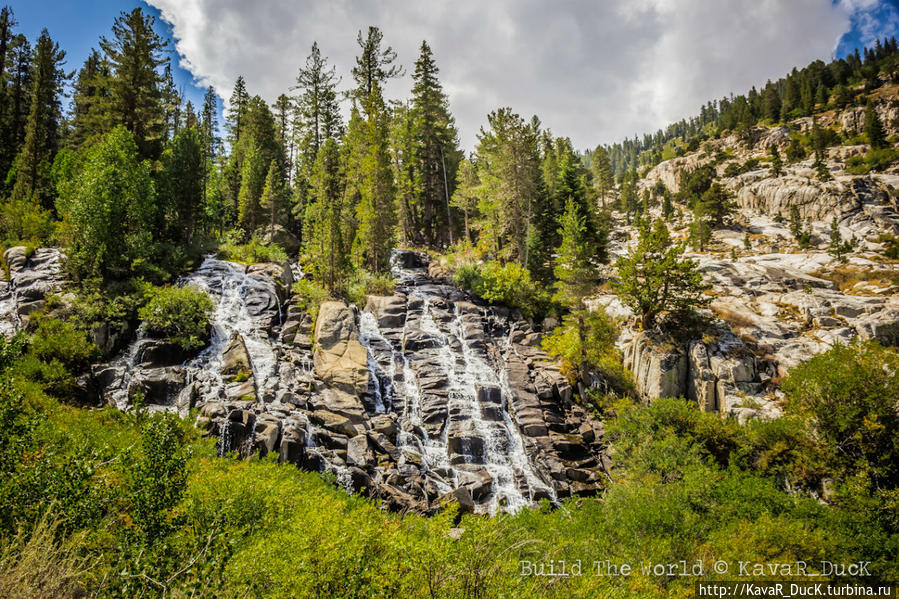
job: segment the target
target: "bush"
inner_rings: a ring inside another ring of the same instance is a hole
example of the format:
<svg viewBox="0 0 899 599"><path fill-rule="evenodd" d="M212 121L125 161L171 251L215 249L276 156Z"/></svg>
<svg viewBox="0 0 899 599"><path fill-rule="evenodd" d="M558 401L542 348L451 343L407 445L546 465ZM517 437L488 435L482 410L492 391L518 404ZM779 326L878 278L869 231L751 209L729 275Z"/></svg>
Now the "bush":
<svg viewBox="0 0 899 599"><path fill-rule="evenodd" d="M246 243L239 243L237 232L228 232L218 247L217 257L223 260L252 264L268 262L284 262L288 260L288 254L278 245L264 245L255 235Z"/></svg>
<svg viewBox="0 0 899 599"><path fill-rule="evenodd" d="M634 389L627 372L622 366L614 344L619 332L615 324L601 307L593 311L581 311L564 316L562 325L554 329L542 342L544 350L550 355L562 360L562 372L575 389L581 362L588 371L598 371L607 386L603 391L629 395ZM583 341L579 329L583 327ZM579 323L579 316L583 317L583 323Z"/></svg>
<svg viewBox="0 0 899 599"><path fill-rule="evenodd" d="M830 451L828 458L846 477L861 471L865 472L877 486L893 489L899 487L899 407L896 402L899 392L899 355L895 350L882 347L876 342L870 341L849 346L838 345L793 369L781 385L790 400L790 412L809 415L814 418L815 428Z"/></svg>
<svg viewBox="0 0 899 599"><path fill-rule="evenodd" d="M454 278L457 285L472 292L490 303L503 304L511 308L519 309L524 317L530 321L544 316L550 307L549 295L532 280L528 270L514 262L503 264L496 261L490 261L484 264L459 267Z"/></svg>
<svg viewBox="0 0 899 599"><path fill-rule="evenodd" d="M187 350L202 346L209 337L209 317L214 308L213 302L206 293L197 288L188 286L186 287L169 287L153 288L150 292L153 296L139 311L139 316L145 323L147 332L152 335L163 337Z"/></svg>
<svg viewBox="0 0 899 599"><path fill-rule="evenodd" d="M393 294L395 284L391 276L386 274L375 274L363 269L359 269L352 275L346 283L346 295L348 300L361 308L364 308L367 296L370 295L385 296Z"/></svg>
<svg viewBox="0 0 899 599"><path fill-rule="evenodd" d="M899 151L889 148L871 149L863 156L858 155L852 157L847 160L847 170L852 174L862 175L874 171L884 171L899 159Z"/></svg>
<svg viewBox="0 0 899 599"><path fill-rule="evenodd" d="M301 308L309 314L313 322L316 320L320 305L324 302L332 299L331 295L328 290L314 282L313 280L304 278L293 284L294 299Z"/></svg>

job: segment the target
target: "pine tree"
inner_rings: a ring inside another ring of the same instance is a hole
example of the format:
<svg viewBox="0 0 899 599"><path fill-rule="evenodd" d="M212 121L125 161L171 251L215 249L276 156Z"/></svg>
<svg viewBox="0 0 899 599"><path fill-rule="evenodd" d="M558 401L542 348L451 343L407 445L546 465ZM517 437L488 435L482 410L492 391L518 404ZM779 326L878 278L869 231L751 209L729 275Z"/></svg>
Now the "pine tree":
<svg viewBox="0 0 899 599"><path fill-rule="evenodd" d="M178 243L191 244L204 212L204 180L205 170L203 148L196 127L186 127L181 129L167 145L161 159L163 167L159 192L160 228L169 240Z"/></svg>
<svg viewBox="0 0 899 599"><path fill-rule="evenodd" d="M596 283L596 273L590 261L591 247L585 241L587 231L581 210L573 198L569 198L560 221L559 235L561 242L557 250L553 273L556 280L553 300L568 308L578 342L578 360L574 368L577 379L581 379L588 369L587 344L589 311L583 300L589 295Z"/></svg>
<svg viewBox="0 0 899 599"><path fill-rule="evenodd" d="M36 201L44 210L53 210L55 201L55 189L50 172L53 161L59 148L59 129L62 116L60 99L66 74L62 69L65 55L44 29L36 44L33 68L33 81L31 93L31 105L26 126L25 141L19 156L16 177L12 198L17 201Z"/></svg>
<svg viewBox="0 0 899 599"><path fill-rule="evenodd" d="M303 139L300 144L304 152L309 152L308 163L310 166L316 159L319 149L326 139L331 138L340 139L343 133L336 88L341 79L336 75L336 67L327 67L327 57L322 57L318 44L314 41L310 54L307 58L305 66L299 70L294 89L301 92L295 99L302 126Z"/></svg>
<svg viewBox="0 0 899 599"><path fill-rule="evenodd" d="M347 244L343 235L344 227L343 191L340 174L340 157L337 142L332 138L327 138L320 149L312 171L310 191L310 200L304 212L304 252L309 256L313 271L313 277L327 287L331 293L335 292L348 268L348 259Z"/></svg>
<svg viewBox="0 0 899 599"><path fill-rule="evenodd" d="M236 145L240 140L243 132L244 118L250 98L246 86L243 76L238 76L235 83L229 102L227 118L227 126L230 137L231 144Z"/></svg>
<svg viewBox="0 0 899 599"><path fill-rule="evenodd" d="M111 128L111 115L106 110L109 100L109 91L106 84L111 76L111 72L109 64L98 51L94 49L83 64L74 83L71 131L69 142L72 147L79 148L92 139L96 139Z"/></svg>
<svg viewBox="0 0 899 599"><path fill-rule="evenodd" d="M215 166L217 151L220 141L218 137L218 97L213 87L209 86L205 94L200 116L199 131L199 140L202 150L204 167L202 180L204 198L209 194L209 188L210 172Z"/></svg>
<svg viewBox="0 0 899 599"><path fill-rule="evenodd" d="M652 228L647 227L641 230L637 246L616 262L619 280L613 287L623 303L632 308L640 320L643 330L651 329L662 312L685 312L707 305L711 299L703 294L710 287L702 282L702 275L694 261L683 258L684 244L673 244L667 228L662 220L657 220Z"/></svg>
<svg viewBox="0 0 899 599"><path fill-rule="evenodd" d="M457 137L453 119L448 110L448 100L437 77L439 71L427 42L422 42L413 76L412 101L411 107L415 172L414 179L415 201L420 211L420 218L416 224L422 232L423 240L430 245L445 245L453 242L453 225L449 199L452 192L450 181L455 181L455 169L458 162Z"/></svg>
<svg viewBox="0 0 899 599"><path fill-rule="evenodd" d="M367 118L365 130L365 152L362 159L361 170L360 200L356 208L357 220L359 224L354 243L354 253L358 264L363 265L372 272L382 272L388 269L390 253L395 241L395 191L388 144L388 116L377 81L365 107Z"/></svg>
<svg viewBox="0 0 899 599"><path fill-rule="evenodd" d="M764 101L765 117L775 122L779 121L781 110L781 102L776 87L769 80L764 92Z"/></svg>
<svg viewBox="0 0 899 599"><path fill-rule="evenodd" d="M263 150L256 141L254 136L247 134L242 136L239 149L240 157L240 185L237 198L238 216L238 223L248 234L252 234L262 222L261 208L259 203L262 193L269 164L265 159Z"/></svg>
<svg viewBox="0 0 899 599"><path fill-rule="evenodd" d="M163 73L161 83L161 93L164 118L163 117L162 136L163 143L167 142L175 136L181 126L184 119L182 112L182 98L175 84L171 68L171 64L166 64Z"/></svg>
<svg viewBox="0 0 899 599"><path fill-rule="evenodd" d="M0 113L3 117L0 133L0 186L4 177L10 180L10 170L14 168L14 158L18 155L25 138L25 125L30 107L30 93L32 85L32 72L31 67L32 57L31 46L23 34L17 34L12 38L7 51L7 60L9 68L8 80L5 84L4 102L0 103Z"/></svg>
<svg viewBox="0 0 899 599"><path fill-rule="evenodd" d="M123 13L113 22L113 39L101 38L100 44L113 71L106 85L109 91L108 109L113 123L124 125L133 135L143 158L156 159L161 154L164 135L165 108L163 104L162 81L158 69L169 62L165 54L168 45L154 31L155 18L146 14L138 7L128 13Z"/></svg>
<svg viewBox="0 0 899 599"><path fill-rule="evenodd" d="M480 189L481 185L476 166L469 158L462 161L457 172L457 184L450 203L463 212L466 239L469 243L473 243L472 233L470 222L475 216L480 199Z"/></svg>
<svg viewBox="0 0 899 599"><path fill-rule="evenodd" d="M594 180L602 207L605 208L605 201L606 193L612 188L614 181L611 165L608 152L603 146L600 145L593 151L591 168L594 176Z"/></svg>
<svg viewBox="0 0 899 599"><path fill-rule="evenodd" d="M399 77L405 74L401 66L393 64L397 57L396 52L389 46L382 50L383 34L379 28L370 26L364 39L360 29L357 36L357 43L361 49L361 54L356 57L356 65L352 69L352 75L357 85L353 93L357 101L364 107L376 84L382 88L388 79Z"/></svg>
<svg viewBox="0 0 899 599"><path fill-rule="evenodd" d="M850 250L850 245L844 242L842 238L837 218L835 216L830 223L830 243L829 252L832 257L842 262L847 262L846 254Z"/></svg>
<svg viewBox="0 0 899 599"><path fill-rule="evenodd" d="M873 149L880 149L888 146L885 130L882 122L873 103L869 100L866 105L864 130L870 144Z"/></svg>
<svg viewBox="0 0 899 599"><path fill-rule="evenodd" d="M790 207L789 228L791 234L796 240L800 239L802 232L802 223L798 207L794 205Z"/></svg>
<svg viewBox="0 0 899 599"><path fill-rule="evenodd" d="M508 108L502 108L488 114L489 130L482 130L478 136L478 173L483 185L480 209L483 219L478 227L487 247L491 247L498 258L516 260L521 267L529 264L529 245L534 206L542 190L539 148L539 123L534 120L527 122Z"/></svg>
<svg viewBox="0 0 899 599"><path fill-rule="evenodd" d="M284 206L284 188L282 175L279 171L276 162L272 161L269 168L260 200L260 206L262 210L268 217L269 227L273 229L275 225L280 223Z"/></svg>
<svg viewBox="0 0 899 599"><path fill-rule="evenodd" d="M779 152L777 146L773 145L772 144L770 152L772 159L770 170L771 176L775 177L779 177L783 175L783 162Z"/></svg>

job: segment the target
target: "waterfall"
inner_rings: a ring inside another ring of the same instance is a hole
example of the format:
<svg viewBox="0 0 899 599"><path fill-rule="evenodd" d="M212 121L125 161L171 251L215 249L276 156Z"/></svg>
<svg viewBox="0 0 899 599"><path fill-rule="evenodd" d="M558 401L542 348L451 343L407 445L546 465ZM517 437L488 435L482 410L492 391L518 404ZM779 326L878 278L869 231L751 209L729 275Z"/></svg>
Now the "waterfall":
<svg viewBox="0 0 899 599"><path fill-rule="evenodd" d="M210 294L216 305L210 319L212 334L209 346L195 358L184 364L194 375L200 395L205 401L224 397L224 384L221 374L223 353L236 334L242 337L248 352L259 398L274 384L277 367L277 355L265 325L266 313L252 313L247 300L249 296L260 294L276 297L273 284L265 279L246 274L244 266L207 257L198 270L183 279L182 284L196 286Z"/></svg>

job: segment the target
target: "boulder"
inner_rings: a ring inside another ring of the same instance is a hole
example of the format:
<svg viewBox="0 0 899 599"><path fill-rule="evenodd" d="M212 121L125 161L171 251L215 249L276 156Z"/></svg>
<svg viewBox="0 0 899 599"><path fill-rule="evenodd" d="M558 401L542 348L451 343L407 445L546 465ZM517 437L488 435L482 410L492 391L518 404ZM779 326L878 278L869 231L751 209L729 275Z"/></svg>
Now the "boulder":
<svg viewBox="0 0 899 599"><path fill-rule="evenodd" d="M257 236L265 245L277 244L289 254L296 254L299 250L301 245L299 240L296 236L281 225L276 225L263 228L257 230Z"/></svg>
<svg viewBox="0 0 899 599"><path fill-rule="evenodd" d="M176 366L172 367L155 368L139 372L132 378L128 391L129 400L133 401L137 393L142 392L144 403L154 405L172 405L185 385L185 374L183 368Z"/></svg>
<svg viewBox="0 0 899 599"><path fill-rule="evenodd" d="M368 391L369 382L368 353L359 341L353 311L343 302L329 301L322 304L316 321L315 334L315 350L313 357L315 372L328 385L360 398Z"/></svg>

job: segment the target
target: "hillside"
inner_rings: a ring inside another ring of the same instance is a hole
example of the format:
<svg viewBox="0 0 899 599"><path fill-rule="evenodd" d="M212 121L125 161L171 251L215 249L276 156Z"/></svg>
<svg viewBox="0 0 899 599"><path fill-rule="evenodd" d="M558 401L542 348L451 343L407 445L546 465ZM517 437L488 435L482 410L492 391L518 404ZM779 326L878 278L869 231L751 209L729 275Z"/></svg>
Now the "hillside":
<svg viewBox="0 0 899 599"><path fill-rule="evenodd" d="M899 109L896 41L891 39L827 65L817 62L749 94L706 104L701 114L657 134L580 154L570 141L506 106L490 111L472 154L463 151L434 53L426 41L418 47L408 98L384 98L385 84L406 74L379 27L355 32L356 62L331 66L316 42L274 102L252 94L238 75L220 127L220 98L211 86L197 108L178 91L157 21L141 7L120 14L74 76L71 106L64 107L65 55L46 29L33 42L17 31L11 8L0 9L0 448L0 597L431 597L691 597L698 582L789 580L856 582L899 579Z"/></svg>

